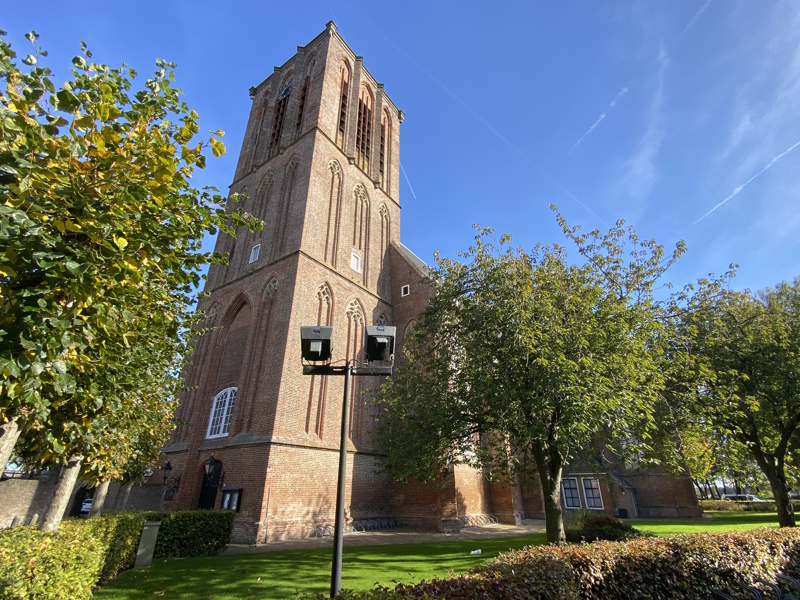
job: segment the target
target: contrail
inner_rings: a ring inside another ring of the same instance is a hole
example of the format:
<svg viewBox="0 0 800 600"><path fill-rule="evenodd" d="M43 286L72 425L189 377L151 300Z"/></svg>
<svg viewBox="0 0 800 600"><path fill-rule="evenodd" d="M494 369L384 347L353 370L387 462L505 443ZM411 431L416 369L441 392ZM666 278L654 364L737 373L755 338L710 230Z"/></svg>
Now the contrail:
<svg viewBox="0 0 800 600"><path fill-rule="evenodd" d="M609 104L609 108L614 108L621 98L628 93L629 89L629 85L626 85L622 87L615 97Z"/></svg>
<svg viewBox="0 0 800 600"><path fill-rule="evenodd" d="M403 166L401 161L400 166L400 167L406 181L414 199L416 200L417 198L414 191L409 179Z"/></svg>
<svg viewBox="0 0 800 600"><path fill-rule="evenodd" d="M682 35L686 33L696 22L702 15L708 7L711 4L712 0L707 0L693 16L688 23L684 29Z"/></svg>
<svg viewBox="0 0 800 600"><path fill-rule="evenodd" d="M554 178L551 175L550 178L563 192L596 218L599 223L604 227L606 227L605 221L594 211L587 205L570 192L568 189L561 184Z"/></svg>
<svg viewBox="0 0 800 600"><path fill-rule="evenodd" d="M598 125L607 117L606 113L601 113L597 119L589 128L573 145L570 150L574 150Z"/></svg>
<svg viewBox="0 0 800 600"><path fill-rule="evenodd" d="M607 113L605 111L599 115L597 119L588 129L573 145L570 150L571 151L575 149L588 135L592 133L597 126L607 117ZM629 85L624 85L619 91L614 98L609 104L609 108L613 109L623 96L629 92Z"/></svg>
<svg viewBox="0 0 800 600"><path fill-rule="evenodd" d="M741 192L745 187L769 169L781 159L800 145L800 140L799 140L780 154L776 156L765 166L757 173L745 182L737 187L725 198L699 218L693 222L690 226L694 226L703 220Z"/></svg>
<svg viewBox="0 0 800 600"><path fill-rule="evenodd" d="M536 164L533 160L514 144L474 109L461 98L451 90L422 65L391 40L381 31L377 30L378 34L391 46L422 72L470 113L507 146L523 159L534 167L544 170L540 165ZM572 194L551 175L548 175L556 184L563 191L571 198L577 202L596 218L602 222L596 214ZM627 92L627 86L617 94L617 99Z"/></svg>

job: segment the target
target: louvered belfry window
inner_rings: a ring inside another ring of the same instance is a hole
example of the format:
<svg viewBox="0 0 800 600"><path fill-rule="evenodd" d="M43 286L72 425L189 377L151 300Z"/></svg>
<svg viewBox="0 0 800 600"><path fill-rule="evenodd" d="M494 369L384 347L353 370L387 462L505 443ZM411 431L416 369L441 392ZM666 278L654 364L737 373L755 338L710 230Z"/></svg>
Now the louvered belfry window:
<svg viewBox="0 0 800 600"><path fill-rule="evenodd" d="M341 72L340 87L340 102L339 119L336 137L336 143L340 148L344 148L344 142L346 134L347 111L349 84L349 72L344 63L340 68Z"/></svg>
<svg viewBox="0 0 800 600"><path fill-rule="evenodd" d="M273 124L269 144L269 157L274 156L279 150L282 131L287 107L293 81L289 80L280 90L276 102L273 118Z"/></svg>
<svg viewBox="0 0 800 600"><path fill-rule="evenodd" d="M360 94L358 108L358 116L356 136L356 164L364 171L369 172L370 157L372 133L372 98L368 91L365 87Z"/></svg>

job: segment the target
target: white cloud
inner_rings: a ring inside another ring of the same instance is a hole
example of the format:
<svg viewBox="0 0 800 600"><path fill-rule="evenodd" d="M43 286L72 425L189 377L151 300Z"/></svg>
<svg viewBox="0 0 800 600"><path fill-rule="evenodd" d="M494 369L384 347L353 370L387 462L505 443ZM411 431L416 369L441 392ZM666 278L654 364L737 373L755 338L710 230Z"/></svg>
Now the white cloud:
<svg viewBox="0 0 800 600"><path fill-rule="evenodd" d="M800 26L800 11L795 3L787 0L778 2L760 11L758 20L749 19L744 14L737 20L738 34L749 41L736 48L737 52L730 55L720 72L730 72L724 86L720 88L720 94L731 94L730 89L734 87L734 108L729 118L727 138L715 155L716 167L719 181L728 181L727 185L738 182L722 200L691 224L695 225L705 219L739 194L751 183L797 147L800 130L797 115L800 110L800 39L796 34ZM800 169L779 169L770 174L770 180L779 180L785 189L796 189L800 182ZM764 207L755 204L751 207L753 220L759 217Z"/></svg>
<svg viewBox="0 0 800 600"><path fill-rule="evenodd" d="M665 49L662 42L658 56L658 70L656 74L656 85L649 108L645 130L639 141L636 151L626 162L625 171L620 183L622 187L633 199L644 199L648 196L658 177L658 167L657 163L660 149L666 134L664 125L665 81L666 72L669 62Z"/></svg>

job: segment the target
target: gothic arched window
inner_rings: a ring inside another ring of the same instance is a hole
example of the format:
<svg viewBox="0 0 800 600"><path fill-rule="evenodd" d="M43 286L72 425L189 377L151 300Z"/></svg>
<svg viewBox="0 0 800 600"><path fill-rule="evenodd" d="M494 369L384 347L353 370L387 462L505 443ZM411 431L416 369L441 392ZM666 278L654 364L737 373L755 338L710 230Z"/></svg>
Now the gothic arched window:
<svg viewBox="0 0 800 600"><path fill-rule="evenodd" d="M272 157L279 151L282 132L284 121L292 86L291 73L280 88L277 97L273 114L272 128L269 143L268 157Z"/></svg>
<svg viewBox="0 0 800 600"><path fill-rule="evenodd" d="M237 387L230 387L221 391L214 397L207 431L206 438L213 438L224 437L228 435L231 417L237 390Z"/></svg>
<svg viewBox="0 0 800 600"><path fill-rule="evenodd" d="M369 199L363 185L359 183L354 189L353 250L353 262L357 257L358 267L357 269L351 261L351 267L362 274L362 283L367 286L369 269L369 246L370 224L370 208Z"/></svg>
<svg viewBox="0 0 800 600"><path fill-rule="evenodd" d="M340 65L340 102L339 117L336 135L336 143L340 148L344 149L345 144L348 106L348 99L350 80L350 69L348 63L344 61Z"/></svg>
<svg viewBox="0 0 800 600"><path fill-rule="evenodd" d="M381 121L380 147L379 158L379 183L382 189L388 194L390 193L391 153L392 135L392 123L388 111L384 110Z"/></svg>
<svg viewBox="0 0 800 600"><path fill-rule="evenodd" d="M348 326L346 354L347 359L353 363L363 358L363 348L365 333L365 322L364 311L359 301L354 298L348 305L346 312ZM355 377L351 386L352 390L351 403L352 409L350 413L349 432L349 437L355 440L361 438L363 419L362 387L362 377Z"/></svg>
<svg viewBox="0 0 800 600"><path fill-rule="evenodd" d="M333 160L328 164L331 175L329 195L329 208L327 232L325 246L325 260L336 268L338 251L341 210L342 175L340 166L337 161Z"/></svg>
<svg viewBox="0 0 800 600"><path fill-rule="evenodd" d="M358 110L355 153L356 157L356 164L363 170L369 174L372 128L373 98L371 93L368 88L362 87L359 97Z"/></svg>
<svg viewBox="0 0 800 600"><path fill-rule="evenodd" d="M305 429L306 433L315 433L319 438L323 438L325 410L327 395L328 378L312 375L310 383ZM333 300L331 290L327 283L323 283L317 290L316 296L317 304L317 315L316 324L330 326L333 320Z"/></svg>

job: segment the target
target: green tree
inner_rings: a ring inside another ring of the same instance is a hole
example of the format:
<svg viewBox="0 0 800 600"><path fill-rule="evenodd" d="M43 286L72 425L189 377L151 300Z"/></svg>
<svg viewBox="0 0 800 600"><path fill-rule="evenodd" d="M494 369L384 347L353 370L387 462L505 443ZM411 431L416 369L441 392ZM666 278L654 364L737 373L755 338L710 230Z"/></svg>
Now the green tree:
<svg viewBox="0 0 800 600"><path fill-rule="evenodd" d="M800 447L798 428L800 421L800 278L754 295L747 291L729 290L727 278L704 280L680 293L673 300L673 312L678 318L676 341L679 350L675 355L691 383L678 400L685 419L702 418L722 436L731 439L725 464L729 475L749 478L747 462L741 459L741 450L745 447L769 483L777 506L779 526L795 526L795 518L788 494L795 474L787 472Z"/></svg>
<svg viewBox="0 0 800 600"><path fill-rule="evenodd" d="M50 465L72 465L67 480L76 475L85 455L94 457L104 435L125 439L134 414L147 419L142 403L155 379L173 377L192 322L191 307L203 266L224 257L199 251L204 234L222 230L234 235L235 224L257 229L261 224L236 210L227 210L214 189L196 190L189 183L195 168L204 168L206 147L216 156L225 151L216 131L206 143L198 139L198 115L187 107L174 83L174 64L159 60L155 74L139 89L134 89L135 72L124 65L116 69L92 62L88 49L72 60L71 77L56 89L50 69L38 63L47 54L36 45L37 33L26 34L35 49L17 65L15 53L0 34L0 74L5 84L0 93L0 412L3 427L0 448L7 454L19 435L26 454ZM56 527L61 494L44 526ZM155 376L141 376L145 364ZM167 403L174 397L167 393L159 401Z"/></svg>
<svg viewBox="0 0 800 600"><path fill-rule="evenodd" d="M681 243L671 258L664 259L663 248L651 240L643 242L620 222L605 235L596 230L585 236L558 217L565 235L576 244L584 263L569 264L564 247L537 247L530 253L511 248L508 235L495 242L489 230L480 230L474 246L454 259L439 257L427 280L435 292L404 347L408 362L397 369L396 377L378 390L374 400L386 411L382 431L390 471L398 480L411 476L430 480L449 460L485 468L498 475L516 470L538 476L544 491L548 541L564 541L560 502L561 471L575 453L591 449L601 428L627 439L652 427L651 410L662 384L655 348L662 322L651 292L660 276L684 249Z"/></svg>

